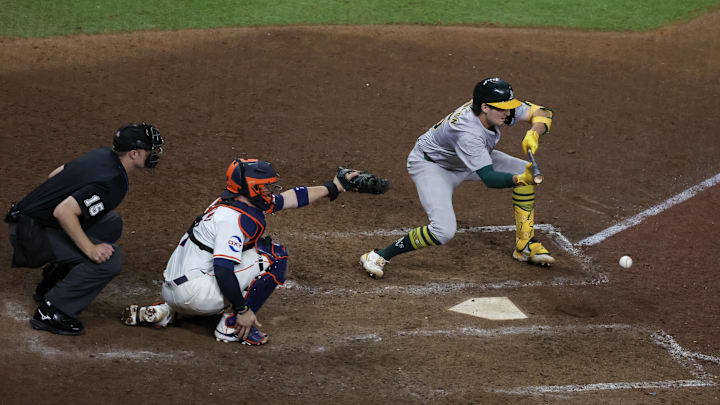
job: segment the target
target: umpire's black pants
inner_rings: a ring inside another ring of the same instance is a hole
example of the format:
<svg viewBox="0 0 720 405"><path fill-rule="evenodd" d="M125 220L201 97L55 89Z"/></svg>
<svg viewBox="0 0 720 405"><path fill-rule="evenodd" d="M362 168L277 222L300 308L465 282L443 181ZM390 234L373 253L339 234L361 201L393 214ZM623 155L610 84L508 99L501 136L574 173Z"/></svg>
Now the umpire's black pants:
<svg viewBox="0 0 720 405"><path fill-rule="evenodd" d="M49 242L54 254L56 263L68 265L73 267L66 277L46 294L46 298L56 307L70 316L75 317L90 304L108 283L119 274L122 268L122 251L115 243L120 238L122 231L122 218L114 211L110 211L95 223L83 229L93 243L107 243L113 245L114 253L106 262L99 264L92 261L83 253L79 249L66 233L61 229L46 228Z"/></svg>

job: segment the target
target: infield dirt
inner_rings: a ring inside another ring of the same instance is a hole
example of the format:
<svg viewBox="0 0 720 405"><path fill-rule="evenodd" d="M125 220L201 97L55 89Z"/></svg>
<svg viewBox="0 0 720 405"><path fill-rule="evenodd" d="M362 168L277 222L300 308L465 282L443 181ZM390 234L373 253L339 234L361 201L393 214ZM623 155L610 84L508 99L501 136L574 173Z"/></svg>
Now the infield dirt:
<svg viewBox="0 0 720 405"><path fill-rule="evenodd" d="M512 84L518 97L552 108L555 115L551 135L542 138L537 155L546 178L537 191L536 222L551 225L572 243L605 229L719 173L720 12L690 22L647 33L411 26L257 28L86 36L32 40L0 39L0 173L0 207L21 198L58 166L91 149L109 144L114 130L128 121L148 121L160 128L168 146L156 173L132 175L129 195L118 210L124 219L124 270L80 317L88 330L83 336L68 338L32 330L28 323L40 270L9 268L11 251L5 226L0 232L1 350L0 391L3 403L180 403L326 403L371 403L718 403L720 279L717 274L718 185L582 252L588 263L560 248L548 234L537 233L560 261L549 270L512 261L513 233L464 232L444 246L394 258L382 280L369 279L358 263L360 254L397 238L380 234L425 225L427 220L405 168L405 160L417 136L471 97L474 84L486 76L501 76ZM258 315L270 344L256 347L216 343L211 333L217 319L188 319L163 330L122 326L118 316L125 305L157 300L165 262L189 224L223 189L225 168L234 157L257 157L274 163L284 187L323 184L340 165L369 170L392 179L394 189L382 196L344 194L336 201L269 216L267 233L290 249L289 287L277 290ZM455 192L454 203L460 229L513 224L511 192L466 183ZM471 297L508 296L529 318L509 321L484 320L446 310ZM613 389L543 393L511 390L525 387L609 384ZM498 148L518 157L525 127L506 128ZM703 381L698 387L619 388L624 382ZM690 364L657 341L668 335L686 352L706 356ZM616 264L621 255L631 255L635 265L626 271Z"/></svg>

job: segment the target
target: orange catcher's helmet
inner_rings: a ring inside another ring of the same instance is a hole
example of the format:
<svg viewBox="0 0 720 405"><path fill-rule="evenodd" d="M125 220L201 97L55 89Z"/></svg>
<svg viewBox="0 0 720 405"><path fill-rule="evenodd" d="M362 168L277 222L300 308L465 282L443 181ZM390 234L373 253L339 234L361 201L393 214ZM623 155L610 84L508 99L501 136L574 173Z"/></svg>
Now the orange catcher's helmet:
<svg viewBox="0 0 720 405"><path fill-rule="evenodd" d="M228 167L226 173L226 185L225 190L221 195L221 199L231 199L240 195L247 197L254 205L266 212L271 212L274 204L273 194L277 194L281 189L280 185L275 184L278 180L279 176L270 163L256 159L235 159Z"/></svg>

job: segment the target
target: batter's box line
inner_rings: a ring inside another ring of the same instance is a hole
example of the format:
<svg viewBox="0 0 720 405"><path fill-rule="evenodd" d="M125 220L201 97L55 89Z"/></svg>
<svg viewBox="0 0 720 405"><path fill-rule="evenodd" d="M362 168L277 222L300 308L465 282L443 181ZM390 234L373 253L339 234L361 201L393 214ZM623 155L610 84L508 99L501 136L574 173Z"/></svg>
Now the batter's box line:
<svg viewBox="0 0 720 405"><path fill-rule="evenodd" d="M306 286L296 281L290 280L286 281L285 288L306 293L326 295L369 294L402 293L413 295L427 295L441 293L455 292L468 289L493 290L551 286L584 286L605 284L609 282L608 277L603 273L595 270L592 259L575 246L558 230L550 224L536 224L535 229L543 232L549 236L557 246L576 259L580 265L581 270L590 278L586 280L575 280L558 276L549 282L536 281L526 282L514 280L492 283L432 283L420 286L385 286L362 291L343 288L330 290ZM303 236L310 239L344 238L362 236L396 236L405 235L408 231L401 229L379 230L359 232L328 232L305 234ZM490 226L468 227L459 228L456 233L482 233L515 232L515 225L506 226ZM293 232L287 235L295 235Z"/></svg>
<svg viewBox="0 0 720 405"><path fill-rule="evenodd" d="M720 173L696 185L691 187L659 204L645 210L606 229L586 238L581 240L576 243L577 246L590 246L598 244L610 237L624 230L637 225L644 221L645 219L661 213L675 205L687 200L704 190L720 183Z"/></svg>
<svg viewBox="0 0 720 405"><path fill-rule="evenodd" d="M669 389L689 387L704 387L715 386L714 376L708 373L696 359L710 361L720 364L720 359L686 350L679 345L672 336L663 331L652 331L648 329L626 324L600 324L602 325L568 326L536 326L483 329L467 327L450 330L426 330L404 331L398 332L398 336L431 336L435 335L460 336L500 337L521 334L555 334L572 331L583 330L636 330L649 334L655 344L665 349L672 358L692 375L694 379L655 381L621 382L561 385L525 386L506 389L490 389L486 391L515 395L539 395L551 393L579 393L599 391L631 389Z"/></svg>

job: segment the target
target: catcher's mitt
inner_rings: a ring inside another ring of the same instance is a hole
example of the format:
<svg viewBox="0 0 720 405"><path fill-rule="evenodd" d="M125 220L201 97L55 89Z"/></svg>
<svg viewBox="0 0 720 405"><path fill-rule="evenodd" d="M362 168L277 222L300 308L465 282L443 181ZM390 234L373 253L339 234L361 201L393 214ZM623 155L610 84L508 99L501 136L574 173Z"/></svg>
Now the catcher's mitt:
<svg viewBox="0 0 720 405"><path fill-rule="evenodd" d="M385 178L380 178L371 173L360 171L358 175L349 180L345 178L347 174L356 170L338 167L337 177L343 188L347 191L352 191L361 193L382 194L386 192L390 189L391 185L390 181Z"/></svg>

